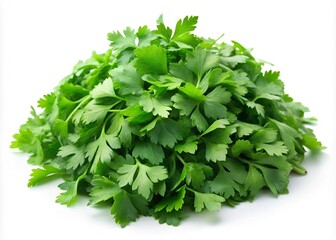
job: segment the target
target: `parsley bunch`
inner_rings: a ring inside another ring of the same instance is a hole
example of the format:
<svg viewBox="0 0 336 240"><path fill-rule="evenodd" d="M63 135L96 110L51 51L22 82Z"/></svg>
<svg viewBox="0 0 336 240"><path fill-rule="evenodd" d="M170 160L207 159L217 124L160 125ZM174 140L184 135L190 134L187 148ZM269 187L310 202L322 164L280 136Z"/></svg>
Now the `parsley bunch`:
<svg viewBox="0 0 336 240"><path fill-rule="evenodd" d="M279 78L279 72L262 71L263 63L256 60L247 49L237 42L227 43L212 39L206 39L193 34L198 18L194 16L177 21L174 31L165 25L161 16L157 22L157 29L151 31L147 26L139 27L137 31L127 27L123 32L109 32L110 49L104 54L93 53L92 57L77 64L70 75L64 78L52 93L45 95L38 102L41 114L32 109L31 116L15 135L11 147L30 154L29 163L40 167L33 169L28 186L34 186L50 179L60 178L65 181L58 186L63 192L57 196L57 203L71 205L80 192L90 195L89 205L93 205L108 202L116 222L123 227L143 215L153 216L161 223L177 225L189 209L199 212L205 209L212 211L219 210L222 204L234 205L241 201L250 200L263 188L268 189L275 195L286 193L290 171L305 175L306 171L301 165L306 149L319 150L324 149L308 126L314 119L304 117L307 108L294 100L284 92L284 84Z"/></svg>

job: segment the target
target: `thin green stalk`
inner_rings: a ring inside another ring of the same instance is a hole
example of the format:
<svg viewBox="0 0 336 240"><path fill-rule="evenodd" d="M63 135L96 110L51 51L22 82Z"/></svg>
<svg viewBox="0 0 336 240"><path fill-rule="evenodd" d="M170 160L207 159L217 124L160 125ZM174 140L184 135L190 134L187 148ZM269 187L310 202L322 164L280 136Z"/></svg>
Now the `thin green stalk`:
<svg viewBox="0 0 336 240"><path fill-rule="evenodd" d="M299 164L297 162L293 161L288 161L292 164L293 170L293 171L301 175L305 175L307 174L307 170Z"/></svg>
<svg viewBox="0 0 336 240"><path fill-rule="evenodd" d="M174 155L181 161L184 166L186 163L183 159L178 153L174 152Z"/></svg>
<svg viewBox="0 0 336 240"><path fill-rule="evenodd" d="M65 121L66 122L68 123L73 116L76 112L79 109L84 105L90 100L91 100L91 96L89 95L81 99L81 101L76 107L70 114Z"/></svg>

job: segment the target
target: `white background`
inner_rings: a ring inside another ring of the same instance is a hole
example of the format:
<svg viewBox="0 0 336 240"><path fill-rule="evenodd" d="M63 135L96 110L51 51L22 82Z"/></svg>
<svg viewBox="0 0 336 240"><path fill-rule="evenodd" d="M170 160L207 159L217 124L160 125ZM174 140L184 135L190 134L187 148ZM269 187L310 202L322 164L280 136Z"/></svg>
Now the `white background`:
<svg viewBox="0 0 336 240"><path fill-rule="evenodd" d="M327 240L336 239L336 212L335 95L336 91L335 80L335 28L336 3L331 0L298 0L282 1L259 0L233 1L196 0L114 1L95 0L91 1L59 0L55 1L39 0L2 0L0 4L0 59L0 122L0 184L0 240L33 239L132 239L202 239L206 238L227 239L322 239ZM236 40L248 47L253 47L255 57L274 63L273 70L280 70L287 92L310 108L310 116L318 116L319 122L314 128L318 136L328 148L323 154L316 157L308 156L304 164L309 173L304 177L292 175L289 187L290 193L276 198L268 194L261 195L252 203L243 203L234 208L223 207L218 213L204 213L192 215L178 227L162 225L152 218L143 217L123 229L116 225L108 210L85 206L87 199L81 197L74 207L68 208L54 202L59 191L57 181L31 189L26 187L31 167L26 163L27 155L18 154L9 148L12 136L29 115L31 105L36 106L36 102L42 95L51 91L64 76L70 73L74 64L80 59L85 59L90 56L92 50L104 51L108 48L107 31L122 30L127 26L136 27L146 24L153 28L160 13L172 28L178 19L188 15L199 15L197 34L207 37L216 38L225 32L224 41Z"/></svg>

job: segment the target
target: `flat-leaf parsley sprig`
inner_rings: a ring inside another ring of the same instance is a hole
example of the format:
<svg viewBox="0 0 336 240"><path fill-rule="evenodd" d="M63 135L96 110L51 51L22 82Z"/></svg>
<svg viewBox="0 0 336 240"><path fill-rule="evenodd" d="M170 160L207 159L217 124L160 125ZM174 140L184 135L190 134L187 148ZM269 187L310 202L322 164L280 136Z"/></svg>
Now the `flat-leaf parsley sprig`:
<svg viewBox="0 0 336 240"><path fill-rule="evenodd" d="M304 117L308 109L284 92L284 84L279 78L279 71L262 71L263 63L256 60L248 49L237 42L228 43L213 39L207 39L194 34L198 17L188 16L177 22L174 30L165 25L161 16L157 22L157 27L154 31L143 25L136 30L127 27L122 33L118 31L109 33L110 48L106 53L98 54L94 52L91 58L76 65L71 74L65 77L53 92L42 97L38 102L41 114L32 109L31 116L15 135L11 147L30 154L28 162L39 167L33 169L28 186L34 186L58 177L65 181L58 186L63 192L56 198L58 203L71 205L79 192L89 195L89 206L106 202L110 204L115 221L123 227L143 215L153 216L161 223L177 225L189 208L197 212L207 209L211 211L219 210L222 204L234 205L241 201L252 200L261 189L268 189L275 195L287 193L289 174L293 171L304 175L306 171L301 164L307 149L318 151L324 149L309 126L313 119Z"/></svg>

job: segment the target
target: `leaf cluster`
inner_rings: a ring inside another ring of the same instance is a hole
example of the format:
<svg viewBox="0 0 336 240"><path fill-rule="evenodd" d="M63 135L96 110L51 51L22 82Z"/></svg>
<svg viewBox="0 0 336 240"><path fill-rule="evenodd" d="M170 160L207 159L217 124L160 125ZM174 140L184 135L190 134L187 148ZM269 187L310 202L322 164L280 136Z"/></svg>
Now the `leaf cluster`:
<svg viewBox="0 0 336 240"><path fill-rule="evenodd" d="M15 136L11 146L30 154L28 162L39 167L33 170L28 185L33 186L54 178L61 178L65 181L58 186L64 191L56 198L58 203L71 205L79 193L90 195L89 206L108 202L116 222L123 227L143 215L153 216L161 223L177 225L190 209L199 212L205 209L212 211L219 210L222 204L234 205L241 201L252 200L261 189L268 189L275 195L286 193L291 170L304 175L306 171L301 164L307 149L322 150L322 146L308 126L312 121L304 116L308 109L285 93L283 83L279 78L279 72L262 70L263 63L256 60L248 49L237 42L227 43L212 39L206 39L193 34L198 18L192 15L178 21L174 29L166 26L160 16L155 30L150 30L147 26L108 33L111 48L103 54L93 53L92 57L75 65L72 73L64 78L53 92L44 96L38 101L39 113L32 109L32 115Z"/></svg>

